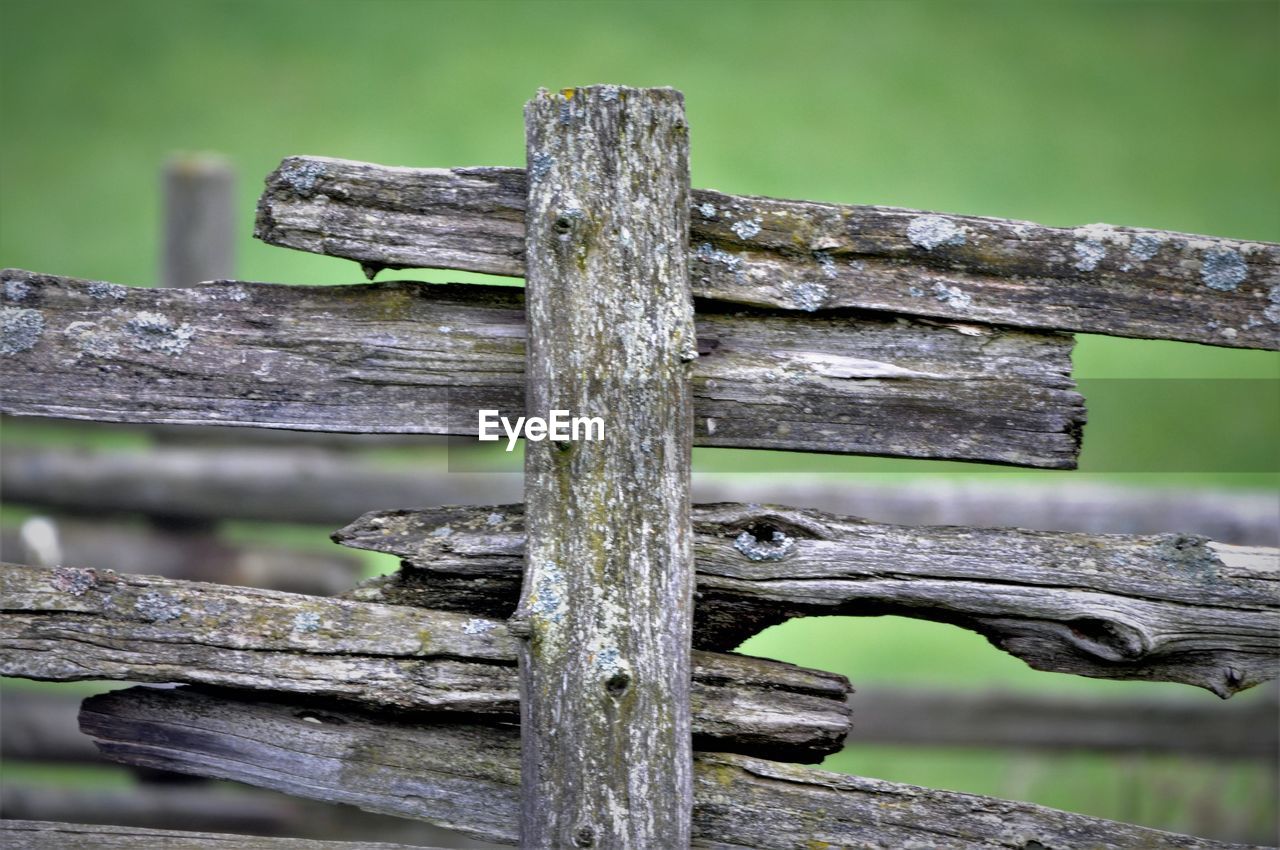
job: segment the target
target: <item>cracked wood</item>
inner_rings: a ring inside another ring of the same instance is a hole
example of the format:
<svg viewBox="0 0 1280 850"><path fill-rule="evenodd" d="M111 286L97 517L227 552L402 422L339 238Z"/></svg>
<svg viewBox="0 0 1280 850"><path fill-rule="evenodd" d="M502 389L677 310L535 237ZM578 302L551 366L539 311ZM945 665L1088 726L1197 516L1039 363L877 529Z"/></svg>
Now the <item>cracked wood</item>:
<svg viewBox="0 0 1280 850"><path fill-rule="evenodd" d="M729 649L766 627L796 616L891 614L950 623L975 631L1036 669L1103 678L1174 681L1203 687L1223 697L1276 677L1280 663L1280 553L1276 549L1223 545L1192 535L1121 536L1003 529L897 526L779 506L712 504L693 507L697 584L694 641L699 648ZM361 598L502 616L515 605L524 543L522 507L510 506L372 512L334 535L337 542L401 556L406 567L355 592Z"/></svg>
<svg viewBox="0 0 1280 850"><path fill-rule="evenodd" d="M479 408L497 408L512 417L525 414L525 320L523 291L509 287L404 283L319 287L223 282L181 289L143 289L8 270L2 272L5 334L0 350L1 410L6 413L118 422L233 425L343 432L475 434ZM702 356L692 365L696 445L967 460L1068 469L1076 465L1085 410L1070 378L1070 337L844 314L810 318L759 310L730 310L703 305L696 328Z"/></svg>
<svg viewBox="0 0 1280 850"><path fill-rule="evenodd" d="M294 693L408 710L465 712L513 721L518 711L517 646L503 621L463 614L74 568L51 569L0 564L0 674L47 681L118 680L164 683L179 682ZM703 746L814 762L839 749L849 727L848 682L841 676L740 655L697 652L693 669L694 734Z"/></svg>
<svg viewBox="0 0 1280 850"><path fill-rule="evenodd" d="M318 712L303 705L207 695L192 690L135 688L92 697L83 704L80 729L95 739L104 756L120 762L244 782L308 798L352 804L371 811L425 820L484 839L513 845L517 841L519 766L517 730L465 724L409 724L392 717L341 710ZM1224 848L1230 845L1020 803L802 768L736 755L702 752L694 757L693 847L782 850L810 847L910 847L1023 850L1029 847L1152 848Z"/></svg>
<svg viewBox="0 0 1280 850"><path fill-rule="evenodd" d="M690 263L695 297L803 311L846 307L1031 328L1189 341L1231 347L1280 349L1280 245L1157 230L1096 225L1064 229L995 218L941 214L899 208L772 199L694 189L691 199ZM371 274L383 268L445 268L515 276L524 275L525 170L514 168L397 168L319 157L289 157L268 177L259 204L255 236L271 244L355 260Z"/></svg>

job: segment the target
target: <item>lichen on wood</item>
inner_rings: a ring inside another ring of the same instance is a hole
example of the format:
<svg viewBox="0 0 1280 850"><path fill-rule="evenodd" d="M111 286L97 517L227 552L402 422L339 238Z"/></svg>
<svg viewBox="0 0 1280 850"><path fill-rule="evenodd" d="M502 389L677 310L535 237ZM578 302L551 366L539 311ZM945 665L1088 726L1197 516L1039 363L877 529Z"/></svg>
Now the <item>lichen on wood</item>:
<svg viewBox="0 0 1280 850"><path fill-rule="evenodd" d="M698 592L693 633L696 647L727 650L766 627L797 616L893 614L954 624L986 636L994 645L1039 669L1094 677L1180 682L1204 688L1224 698L1280 674L1280 549L1219 544L1194 534L1107 535L968 527L911 527L771 505L706 504L693 507ZM521 505L372 512L334 535L340 543L399 555L405 565L401 572L357 591L365 598L501 616L514 606L525 539ZM427 530L445 523L455 531L448 540L426 540ZM495 511L505 518L499 525L485 525L482 518Z"/></svg>
<svg viewBox="0 0 1280 850"><path fill-rule="evenodd" d="M1280 284L1280 244L1099 224L1073 228L1048 227L1028 222L863 205L844 205L733 195L694 189L690 199L691 286L695 297L805 311L853 308L1019 327L1189 341L1229 347L1280 349L1280 311L1270 304ZM289 157L267 180L259 205L256 235L271 244L355 260L374 268L446 268L518 276L524 274L525 172L514 168L409 169L314 157ZM311 192L302 197L292 190L286 175L305 166L317 175Z"/></svg>
<svg viewBox="0 0 1280 850"><path fill-rule="evenodd" d="M687 847L692 786L689 693L693 568L689 514L693 408L690 363L699 356L688 279L688 141L682 94L673 90L601 86L540 93L525 108L528 161L538 163L528 187L526 304L528 314L527 413L542 417L552 410L608 418L603 441L529 442L524 453L527 542L522 597L514 618L527 635L521 646L521 843L528 847Z"/></svg>

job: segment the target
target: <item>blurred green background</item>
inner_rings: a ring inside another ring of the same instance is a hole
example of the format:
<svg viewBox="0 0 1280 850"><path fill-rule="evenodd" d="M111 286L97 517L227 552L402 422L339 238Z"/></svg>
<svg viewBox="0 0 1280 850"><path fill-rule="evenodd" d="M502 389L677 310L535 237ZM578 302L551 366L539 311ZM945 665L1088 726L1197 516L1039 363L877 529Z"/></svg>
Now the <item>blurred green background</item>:
<svg viewBox="0 0 1280 850"><path fill-rule="evenodd" d="M263 246L249 238L260 181L285 155L305 153L415 166L523 165L522 105L536 89L601 82L683 89L691 128L693 185L737 193L903 206L1074 225L1100 221L1280 242L1280 9L1278 2L637 2L413 2L409 0L208 2L189 0L0 0L0 262L7 266L146 286L156 278L160 227L159 164L174 151L218 151L239 170L240 278L291 283L349 283L362 279L355 264ZM1017 798L1176 829L1204 826L1194 812L1217 806L1238 836L1275 838L1274 766L1224 766L1152 757L1040 756L863 748L842 753L829 766L879 777ZM1224 410L1192 397L1181 411L1109 397L1091 410L1082 473L988 472L972 466L850 458L781 459L760 453L699 451L698 469L849 476L1000 475L1021 479L1118 481L1139 486L1279 488L1274 418L1280 399L1272 382L1250 411ZM1084 680L1033 672L966 632L943 626L882 618L811 620L776 628L749 643L747 651L844 672L862 689L884 682L1148 695L1164 686ZM1280 378L1280 355L1182 344L1080 337L1076 373L1085 378ZM1213 472L1107 474L1134 445L1159 453L1207 447L1233 422L1249 424L1229 441L1259 463ZM479 275L415 270L394 276L422 280L481 280ZM35 440L40 435L10 427L5 440Z"/></svg>

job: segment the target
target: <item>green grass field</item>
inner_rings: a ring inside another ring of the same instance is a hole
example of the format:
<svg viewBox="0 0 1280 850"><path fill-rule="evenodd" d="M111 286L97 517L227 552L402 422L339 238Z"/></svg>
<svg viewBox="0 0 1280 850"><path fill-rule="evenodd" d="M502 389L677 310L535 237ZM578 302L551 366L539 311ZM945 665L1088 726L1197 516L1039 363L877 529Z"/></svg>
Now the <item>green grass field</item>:
<svg viewBox="0 0 1280 850"><path fill-rule="evenodd" d="M213 150L229 156L239 173L239 277L289 283L348 283L363 279L355 264L256 244L249 236L261 179L286 155L305 153L418 166L523 165L522 105L536 89L599 82L676 86L687 94L694 185L738 193L893 205L1075 225L1102 221L1280 242L1280 2L753 2L413 2L409 0L210 2L191 0L0 0L0 263L41 271L148 286L157 277L160 200L156 170L175 151ZM1279 488L1280 354L1085 336L1076 347L1077 374L1088 379L1200 378L1182 395L1152 403L1114 383L1096 385L1080 473L1042 473L923 462L698 450L697 469L768 474L915 477L934 474L1108 480L1142 486ZM1083 812L1242 839L1275 840L1274 769L1152 758L1053 757L861 748L833 758L832 767L893 779L1037 801ZM1100 696L1187 690L1173 686L1093 681L1033 672L966 631L883 617L797 621L753 639L747 651L841 671L863 689L883 682L1095 692ZM239 525L234 533L322 543L329 529L278 529ZM1158 472L1128 458L1207 455L1216 459ZM1243 401L1212 389L1219 378L1255 378L1258 392ZM485 279L455 272L405 271L382 276L438 281ZM46 439L28 427L11 427L4 441Z"/></svg>

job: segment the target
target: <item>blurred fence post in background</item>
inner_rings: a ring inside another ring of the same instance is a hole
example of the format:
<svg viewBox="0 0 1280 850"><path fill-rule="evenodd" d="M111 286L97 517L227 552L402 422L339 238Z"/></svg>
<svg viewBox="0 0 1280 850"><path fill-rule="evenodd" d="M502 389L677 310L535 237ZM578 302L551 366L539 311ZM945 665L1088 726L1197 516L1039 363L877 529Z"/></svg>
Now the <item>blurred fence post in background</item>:
<svg viewBox="0 0 1280 850"><path fill-rule="evenodd" d="M163 243L161 263L160 285L166 287L187 287L203 281L231 278L234 274L235 254L234 169L226 159L216 154L176 154L165 163L162 176L163 198Z"/></svg>

